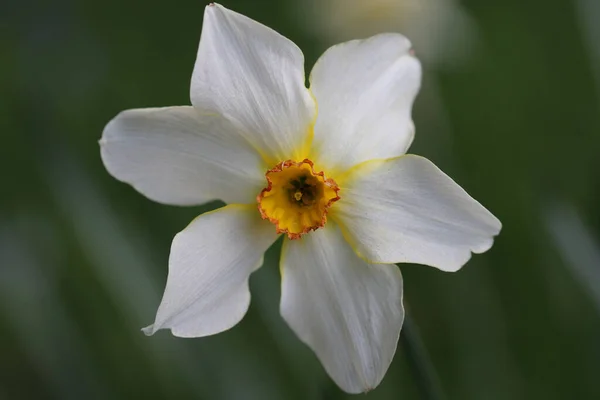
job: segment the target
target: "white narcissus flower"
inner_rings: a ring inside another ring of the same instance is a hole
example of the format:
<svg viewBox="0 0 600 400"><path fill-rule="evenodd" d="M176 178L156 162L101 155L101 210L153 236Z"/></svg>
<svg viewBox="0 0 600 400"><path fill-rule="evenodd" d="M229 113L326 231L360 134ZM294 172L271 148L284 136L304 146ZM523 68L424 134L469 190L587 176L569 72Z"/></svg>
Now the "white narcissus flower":
<svg viewBox="0 0 600 400"><path fill-rule="evenodd" d="M402 276L394 263L409 262L429 265L445 271L457 271L472 255L489 249L502 224L495 217L427 159L405 154L414 137L411 107L420 85L421 66L411 54L409 40L398 34L383 34L364 40L343 43L327 50L311 71L309 90L305 86L303 54L291 41L259 23L214 3L206 7L201 39L191 85L191 106L129 110L121 113L106 126L100 143L103 162L111 175L129 184L154 201L178 205L195 205L219 198L230 205L200 216L173 239L166 288L154 324L144 329L148 335L165 328L182 337L201 337L228 330L241 320L250 305L249 275L263 264L263 254L281 233L286 235L281 258L282 283L281 314L300 339L313 349L329 375L345 392L358 393L377 387L393 359L404 315L402 300Z"/></svg>
<svg viewBox="0 0 600 400"><path fill-rule="evenodd" d="M316 33L327 42L334 43L358 37L367 37L380 32L402 32L411 38L418 55L430 64L454 65L467 55L476 41L476 26L472 19L457 0L312 0L308 2L302 0L297 2L299 8L304 11L297 13L305 17L309 12L312 23L310 27L312 33Z"/></svg>

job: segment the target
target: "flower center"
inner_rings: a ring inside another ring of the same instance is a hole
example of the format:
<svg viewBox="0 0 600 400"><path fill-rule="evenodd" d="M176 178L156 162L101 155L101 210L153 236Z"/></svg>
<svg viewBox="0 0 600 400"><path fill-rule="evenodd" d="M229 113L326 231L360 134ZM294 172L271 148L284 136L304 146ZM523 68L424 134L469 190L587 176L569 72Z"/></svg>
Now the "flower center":
<svg viewBox="0 0 600 400"><path fill-rule="evenodd" d="M339 188L333 179L326 179L323 172L316 173L313 168L313 164L310 160L306 159L300 162L289 160L280 163L265 173L268 185L257 197L259 211L263 219L267 219L276 225L277 233L286 233L290 239L298 239L304 234L324 226L327 220L326 216L329 207L336 201L340 199L338 195Z"/></svg>

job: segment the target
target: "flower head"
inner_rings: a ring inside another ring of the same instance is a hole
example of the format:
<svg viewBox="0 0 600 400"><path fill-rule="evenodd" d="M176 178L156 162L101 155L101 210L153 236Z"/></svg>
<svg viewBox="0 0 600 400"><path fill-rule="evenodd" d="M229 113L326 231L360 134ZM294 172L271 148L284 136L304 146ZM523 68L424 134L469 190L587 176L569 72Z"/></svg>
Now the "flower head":
<svg viewBox="0 0 600 400"><path fill-rule="evenodd" d="M165 328L182 337L199 337L219 333L236 325L247 311L250 299L248 280L251 273L261 266L264 252L282 233L286 235L281 258L282 278L281 314L300 339L313 349L328 373L343 390L355 393L377 387L393 358L403 320L402 277L394 263L405 262L425 264L447 271L457 271L472 255L488 250L501 226L497 219L427 159L405 154L414 136L411 107L420 85L421 67L410 51L410 41L398 34L382 34L368 39L344 43L327 50L311 71L309 90L304 83L303 54L292 42L267 27L214 3L207 7L191 88L192 106L129 110L121 113L106 126L101 141L101 155L107 170L151 199L167 204L192 205L219 198L229 205L198 217L173 239L169 261L169 272L165 292L153 325L144 329L148 335Z"/></svg>
<svg viewBox="0 0 600 400"><path fill-rule="evenodd" d="M476 24L457 0L310 0L297 2L302 11L308 9L311 20L315 22L310 25L311 31L316 31L319 37L330 43L334 43L358 37L366 37L384 31L404 33L411 38L420 57L432 64L449 66L456 65L467 56L475 43L476 35ZM306 18L306 12L300 14Z"/></svg>

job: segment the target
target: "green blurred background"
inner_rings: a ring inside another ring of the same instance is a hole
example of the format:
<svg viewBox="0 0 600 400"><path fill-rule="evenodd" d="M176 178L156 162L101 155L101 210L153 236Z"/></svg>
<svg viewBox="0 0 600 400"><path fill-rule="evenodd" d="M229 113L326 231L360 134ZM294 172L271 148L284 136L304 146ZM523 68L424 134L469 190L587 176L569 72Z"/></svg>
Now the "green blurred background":
<svg viewBox="0 0 600 400"><path fill-rule="evenodd" d="M268 251L264 267L251 277L252 305L243 322L226 333L202 339L178 339L165 332L146 338L139 329L152 322L164 287L171 238L198 214L219 205L182 208L157 205L108 175L101 162L97 142L106 123L122 109L189 104L189 84L206 3L200 1L54 0L9 0L0 4L0 399L348 399L327 376L311 351L296 338L279 316L278 242ZM491 251L474 257L459 273L449 274L418 265L403 265L405 297L448 399L600 399L600 2L596 0L464 0L461 9L469 18L469 28L450 43L445 41L462 28L409 16L417 35L432 35L437 47L424 39L424 86L413 111L418 134L410 152L427 156L500 218L505 226ZM337 13L330 1L223 0L224 5L274 28L297 43L306 55L307 71L334 39L323 33L323 21L310 13ZM378 388L358 399L421 399L405 349L401 345L386 377ZM395 14L367 11L358 14L370 19ZM447 10L430 0L429 12L440 14ZM443 59L428 56L443 51ZM366 22L347 22L359 28Z"/></svg>

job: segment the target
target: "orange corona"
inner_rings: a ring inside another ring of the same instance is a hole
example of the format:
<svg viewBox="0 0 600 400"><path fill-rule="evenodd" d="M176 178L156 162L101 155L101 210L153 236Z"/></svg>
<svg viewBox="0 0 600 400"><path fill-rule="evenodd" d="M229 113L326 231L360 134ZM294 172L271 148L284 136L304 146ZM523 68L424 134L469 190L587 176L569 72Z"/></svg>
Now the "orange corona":
<svg viewBox="0 0 600 400"><path fill-rule="evenodd" d="M267 186L257 197L258 207L263 219L267 219L275 225L278 233L286 233L290 239L298 239L304 234L324 226L327 220L327 213L332 204L340 199L338 186L332 178L326 178L323 172L315 172L312 161L305 159L299 163L289 159L280 163L266 172Z"/></svg>

